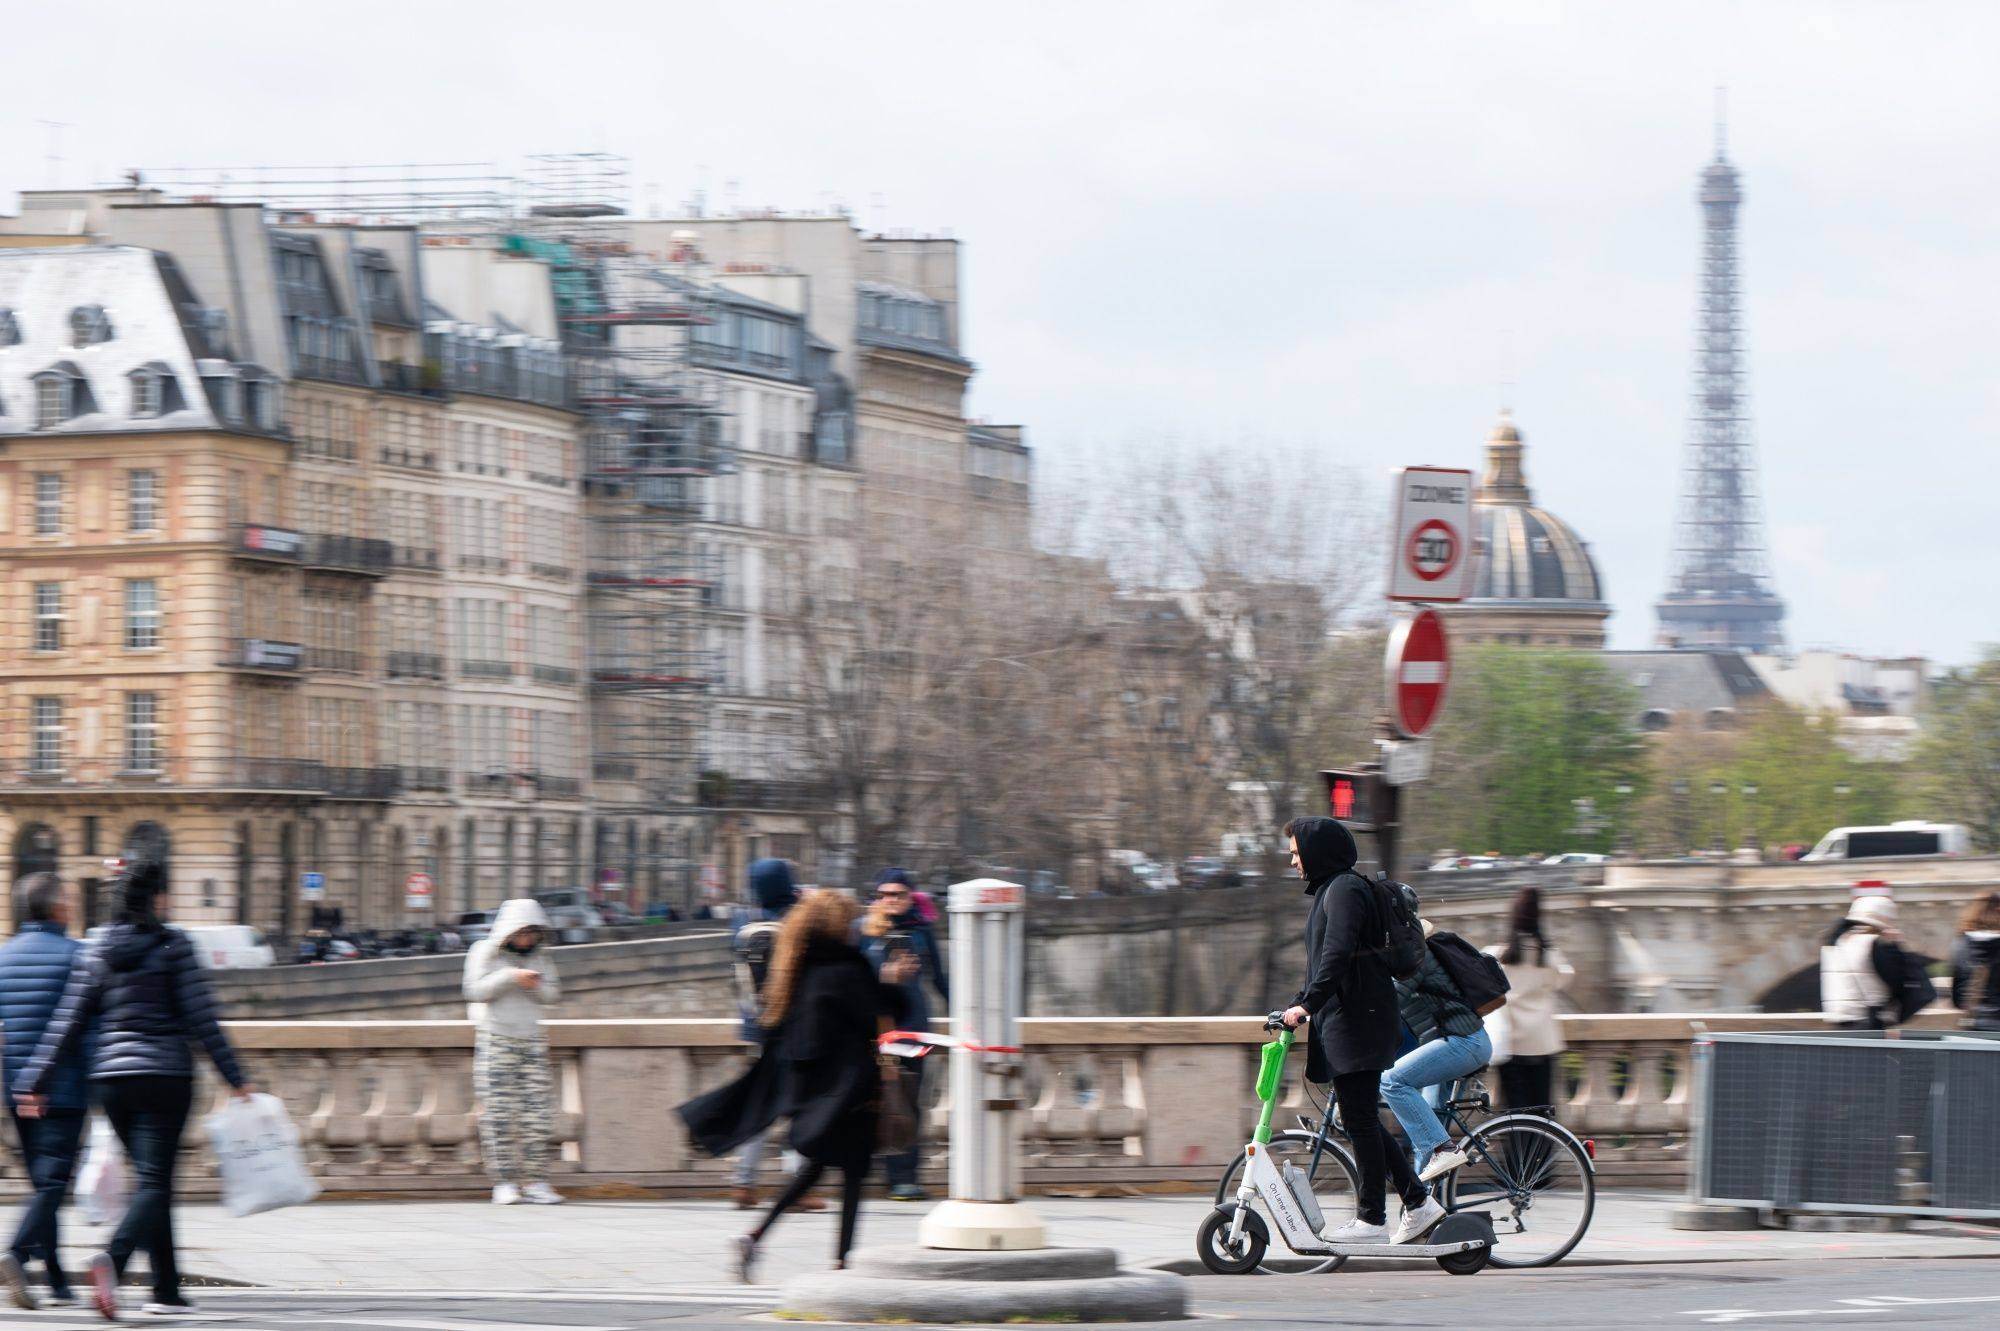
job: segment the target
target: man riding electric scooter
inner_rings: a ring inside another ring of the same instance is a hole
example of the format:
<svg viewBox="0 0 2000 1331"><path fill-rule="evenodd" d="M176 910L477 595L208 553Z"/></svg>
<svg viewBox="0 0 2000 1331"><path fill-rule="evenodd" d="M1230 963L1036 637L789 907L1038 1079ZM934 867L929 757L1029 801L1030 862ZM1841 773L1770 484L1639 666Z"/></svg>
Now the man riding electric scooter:
<svg viewBox="0 0 2000 1331"><path fill-rule="evenodd" d="M1313 900L1306 928L1307 980L1283 1015L1284 1026L1294 1029L1309 1021L1307 1078L1331 1086L1352 1146L1359 1177L1355 1218L1323 1234L1328 1243L1409 1243L1421 1238L1446 1215L1381 1124L1379 1106L1380 1074L1395 1064L1400 1035L1399 1007L1393 976L1379 946L1387 927L1373 885L1352 870L1359 855L1355 840L1344 824L1328 817L1300 817L1285 825L1293 863ZM1394 1183L1405 1209L1393 1236L1386 1226L1385 1173Z"/></svg>

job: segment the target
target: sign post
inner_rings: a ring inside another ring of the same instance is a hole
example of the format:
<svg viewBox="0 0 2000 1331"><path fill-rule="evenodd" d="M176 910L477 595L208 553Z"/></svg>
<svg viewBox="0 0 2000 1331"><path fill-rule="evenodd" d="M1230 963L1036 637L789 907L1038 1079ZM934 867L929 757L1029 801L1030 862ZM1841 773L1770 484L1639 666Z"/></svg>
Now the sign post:
<svg viewBox="0 0 2000 1331"><path fill-rule="evenodd" d="M992 878L956 883L949 891L952 1041L949 1052L950 1090L949 1197L922 1220L919 1239L928 1248L992 1251L1042 1248L1045 1242L1043 1223L1021 1199L1017 1113L1026 1106L1019 1023L1023 1008L1026 892L1021 885Z"/></svg>
<svg viewBox="0 0 2000 1331"><path fill-rule="evenodd" d="M411 872L406 879L406 910L429 912L433 906L434 884L431 875L424 872Z"/></svg>
<svg viewBox="0 0 2000 1331"><path fill-rule="evenodd" d="M306 872L301 875L301 900L308 902L321 902L325 896L325 885L324 874L317 872Z"/></svg>

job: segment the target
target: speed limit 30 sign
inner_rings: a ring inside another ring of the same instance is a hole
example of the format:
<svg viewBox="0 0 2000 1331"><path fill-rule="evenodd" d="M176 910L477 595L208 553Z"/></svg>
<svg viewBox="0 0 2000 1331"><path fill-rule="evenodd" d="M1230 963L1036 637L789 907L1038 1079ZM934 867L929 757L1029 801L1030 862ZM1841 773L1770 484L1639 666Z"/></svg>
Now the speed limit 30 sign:
<svg viewBox="0 0 2000 1331"><path fill-rule="evenodd" d="M1473 478L1470 470L1432 467L1409 467L1396 472L1394 528L1388 595L1390 600L1441 603L1463 600L1469 588L1473 561L1472 512Z"/></svg>

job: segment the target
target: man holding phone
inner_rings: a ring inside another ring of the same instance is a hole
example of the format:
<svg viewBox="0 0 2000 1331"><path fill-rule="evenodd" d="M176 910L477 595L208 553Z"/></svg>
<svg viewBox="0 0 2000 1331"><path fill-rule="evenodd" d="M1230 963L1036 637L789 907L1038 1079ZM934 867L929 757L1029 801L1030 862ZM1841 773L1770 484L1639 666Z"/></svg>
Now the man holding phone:
<svg viewBox="0 0 2000 1331"><path fill-rule="evenodd" d="M941 1003L949 1003L947 978L934 932L916 908L910 876L905 869L890 867L876 875L874 894L862 925L864 951L881 974L886 963L903 955L915 958L916 970L902 982L907 1027L914 1030L931 1030L931 1012L925 984L936 992ZM917 1202L928 1198L917 1178L922 1121L920 1111L910 1148L884 1159L891 1199ZM926 1059L908 1059L911 1092L920 1108L922 1073Z"/></svg>

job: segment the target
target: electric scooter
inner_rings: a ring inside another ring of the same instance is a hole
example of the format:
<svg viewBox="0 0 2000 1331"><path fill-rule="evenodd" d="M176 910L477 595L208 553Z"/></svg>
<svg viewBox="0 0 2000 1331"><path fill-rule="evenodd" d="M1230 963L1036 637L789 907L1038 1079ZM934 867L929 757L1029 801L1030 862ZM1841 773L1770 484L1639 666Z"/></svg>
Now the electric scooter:
<svg viewBox="0 0 2000 1331"><path fill-rule="evenodd" d="M1197 1236L1197 1250L1204 1267L1217 1274L1245 1274L1259 1268L1271 1243L1267 1212L1285 1245L1302 1257L1432 1258L1451 1275L1472 1275L1486 1266L1497 1239L1489 1214L1479 1211L1450 1212L1421 1240L1409 1243L1330 1244L1319 1236L1326 1223L1307 1173L1290 1162L1275 1162L1267 1149L1284 1066L1297 1034L1282 1023L1282 1013L1268 1016L1263 1029L1276 1032L1278 1038L1263 1045L1256 1091L1263 1106L1253 1139L1245 1148L1245 1168L1235 1201L1216 1206L1202 1223Z"/></svg>

